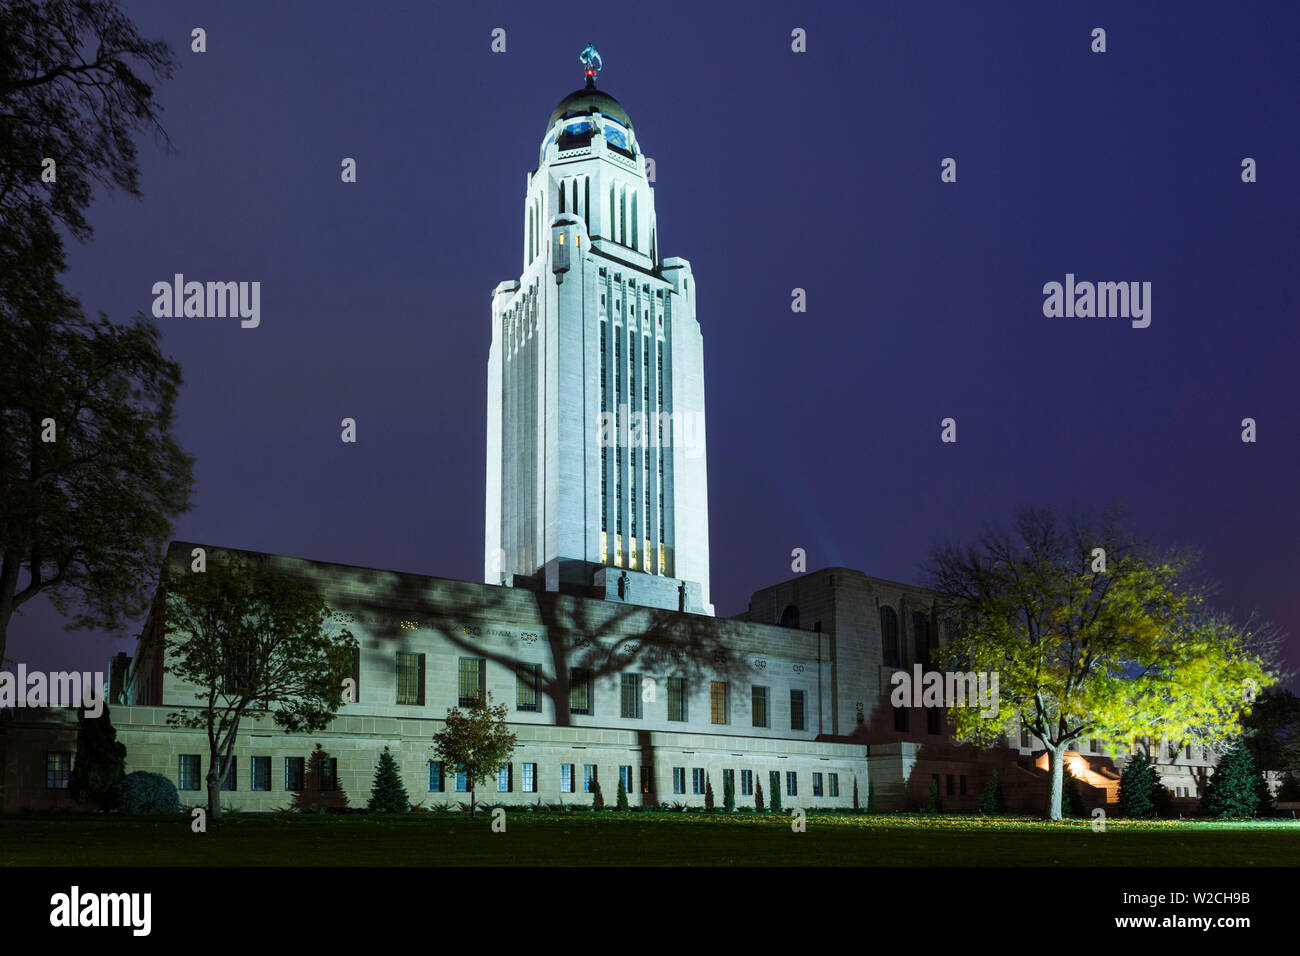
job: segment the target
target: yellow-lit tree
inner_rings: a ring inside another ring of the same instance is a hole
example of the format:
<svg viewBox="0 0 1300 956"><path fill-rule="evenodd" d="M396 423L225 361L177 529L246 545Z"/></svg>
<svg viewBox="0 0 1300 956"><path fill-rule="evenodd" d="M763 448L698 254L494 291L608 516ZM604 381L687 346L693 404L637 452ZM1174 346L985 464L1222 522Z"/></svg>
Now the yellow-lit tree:
<svg viewBox="0 0 1300 956"><path fill-rule="evenodd" d="M1125 534L1114 511L1098 521L1033 509L1021 512L1012 531L988 530L970 547L943 546L936 551L926 567L927 584L943 594L939 612L948 622L948 641L942 653L945 670L998 674L997 716L984 718L981 708L954 707L948 712L957 739L985 745L1025 729L1041 740L1049 755L1051 778L1048 817L1062 818L1063 760L1066 750L1081 737L1104 740L1112 753L1128 752L1136 737L1220 744L1241 732L1241 718L1257 691L1269 685L1275 671L1258 633L1205 610L1201 595L1184 582L1190 559L1185 555L1152 556Z"/></svg>

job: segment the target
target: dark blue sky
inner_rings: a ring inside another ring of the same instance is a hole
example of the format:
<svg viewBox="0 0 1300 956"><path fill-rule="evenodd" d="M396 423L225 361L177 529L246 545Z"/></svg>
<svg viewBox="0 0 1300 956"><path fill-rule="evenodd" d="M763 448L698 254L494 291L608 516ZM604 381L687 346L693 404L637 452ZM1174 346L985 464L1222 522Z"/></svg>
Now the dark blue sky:
<svg viewBox="0 0 1300 956"><path fill-rule="evenodd" d="M837 564L908 582L937 541L970 539L986 521L1009 519L1019 506L1124 503L1139 528L1159 542L1199 547L1224 607L1261 614L1300 634L1297 358L1298 8L1293 4L1172 4L1138 12L1126 4L930 3L553 5L126 1L143 35L171 41L181 67L158 91L173 151L142 142L143 200L104 195L93 208L94 242L72 247L67 282L87 308L120 319L150 308L152 283L172 277L262 282L262 326L246 331L233 319L162 319L165 347L185 368L178 434L197 461L197 507L178 524L177 538L471 580L481 576L490 289L520 272L523 190L553 105L582 82L578 51L593 41L605 59L600 85L623 102L656 169L660 253L692 261L705 344L713 595L720 615L740 612L754 589L790 577L790 549L807 548L810 568ZM1152 326L1139 331L1123 320L1044 318L1042 286L1070 272L1082 279L1152 282ZM57 615L36 601L11 626L10 655L32 665L97 667L130 643L61 632ZM340 183L342 157L358 159L359 183ZM939 421L957 419L958 444L940 444ZM358 420L358 444L339 442L342 417ZM958 183L940 184L941 158L957 159ZM1240 420L1257 418L1259 443L1240 442ZM1105 27L1109 52L1090 53L1090 30ZM807 29L809 53L790 52L792 28ZM791 288L807 289L808 313L790 312ZM206 28L208 52L189 52L192 27ZM1244 156L1258 160L1259 182L1240 182ZM507 53L489 52L494 27L507 30Z"/></svg>

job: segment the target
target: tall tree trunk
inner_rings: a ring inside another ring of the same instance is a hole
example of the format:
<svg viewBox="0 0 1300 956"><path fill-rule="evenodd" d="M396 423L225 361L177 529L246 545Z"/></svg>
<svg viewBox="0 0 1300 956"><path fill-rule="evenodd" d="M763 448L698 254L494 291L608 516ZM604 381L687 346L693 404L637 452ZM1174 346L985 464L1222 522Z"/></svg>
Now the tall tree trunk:
<svg viewBox="0 0 1300 956"><path fill-rule="evenodd" d="M1062 817L1063 777L1063 762L1066 745L1062 742L1049 747L1049 753L1051 776L1051 788L1049 800L1049 819L1053 821L1060 821Z"/></svg>
<svg viewBox="0 0 1300 956"><path fill-rule="evenodd" d="M474 786L471 786L471 820L476 819L476 790Z"/></svg>
<svg viewBox="0 0 1300 956"><path fill-rule="evenodd" d="M220 790L220 782L217 775L218 757L212 756L210 764L210 768L206 778L208 795L208 816L210 821L218 821L221 815L220 800L219 796Z"/></svg>

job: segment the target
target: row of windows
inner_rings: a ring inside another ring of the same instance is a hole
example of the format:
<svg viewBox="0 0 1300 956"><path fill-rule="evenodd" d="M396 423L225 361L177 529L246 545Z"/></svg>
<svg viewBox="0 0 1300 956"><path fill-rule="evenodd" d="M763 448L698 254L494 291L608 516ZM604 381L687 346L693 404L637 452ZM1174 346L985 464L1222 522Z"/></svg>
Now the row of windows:
<svg viewBox="0 0 1300 956"><path fill-rule="evenodd" d="M812 777L812 796L837 798L840 794L838 773L813 772ZM538 793L538 766L534 761L520 764L521 792ZM445 764L441 761L429 761L428 792L445 792L446 781ZM576 764L564 763L559 766L560 793L574 793L578 778ZM508 763L499 768L496 779L496 792L515 792L514 765ZM636 781L640 794L654 793L654 772L651 766L641 765ZM582 767L582 793L593 793L598 780L598 765L585 763ZM705 769L691 768L691 793L704 796L707 787ZM687 767L672 767L673 794L686 794ZM753 796L754 771L745 769L740 771L738 796ZM619 765L618 778L627 794L634 793L633 765ZM784 776L787 796L798 796L798 773L789 770ZM455 792L469 792L467 774L458 768L453 775ZM769 770L769 794L781 786L781 772ZM737 785L734 769L723 769L723 787ZM962 777L962 792L965 793L965 777ZM725 789L717 794L720 799Z"/></svg>
<svg viewBox="0 0 1300 956"><path fill-rule="evenodd" d="M939 707L925 707L927 734L938 735L943 732L943 709ZM908 708L896 707L893 709L894 719L894 728L896 732L904 733L909 732L910 721Z"/></svg>
<svg viewBox="0 0 1300 956"><path fill-rule="evenodd" d="M953 774L947 774L945 784L944 791L947 796L954 796L959 795L963 796L967 794L967 775L959 775L956 782ZM940 774L932 774L932 780L936 788L940 785Z"/></svg>
<svg viewBox="0 0 1300 956"><path fill-rule="evenodd" d="M425 654L397 652L397 704L424 705ZM486 658L458 658L458 706L469 707L486 692ZM541 708L541 667L538 663L516 663L516 710L526 712L539 712ZM642 674L625 673L620 675L620 717L641 720L651 685ZM569 672L569 710L572 715L590 715L594 708L593 678L589 669L571 668ZM688 691L685 677L669 677L668 681L667 720L687 721ZM730 724L730 684L714 680L710 685L710 716L712 724ZM769 703L770 687L752 686L751 691L751 726L764 728L772 726ZM805 691L793 688L790 692L790 730L805 730Z"/></svg>
<svg viewBox="0 0 1300 956"><path fill-rule="evenodd" d="M72 752L47 752L46 757L46 789L69 789L73 756ZM178 756L178 791L194 791L202 789L202 758L196 754L183 754ZM271 756L252 756L249 765L249 789L253 791L271 791ZM326 790L337 790L337 758L314 757L315 776L313 789ZM300 791L304 789L306 757L285 757L284 762L284 789L288 791ZM223 760L220 788L223 792L238 790L239 777L237 757L233 756L228 760Z"/></svg>
<svg viewBox="0 0 1300 956"><path fill-rule="evenodd" d="M1182 755L1188 760L1197 759L1208 760L1210 756L1210 747L1169 742L1166 744L1169 759L1173 760ZM1096 738L1088 738L1086 743L1076 743L1077 752L1084 753L1104 754L1108 752L1102 741ZM1028 728L1021 725L1019 747L1026 749L1031 748L1033 738ZM1147 738L1142 738L1132 746L1135 752L1143 747L1154 756L1158 756L1158 750L1153 750L1151 740Z"/></svg>

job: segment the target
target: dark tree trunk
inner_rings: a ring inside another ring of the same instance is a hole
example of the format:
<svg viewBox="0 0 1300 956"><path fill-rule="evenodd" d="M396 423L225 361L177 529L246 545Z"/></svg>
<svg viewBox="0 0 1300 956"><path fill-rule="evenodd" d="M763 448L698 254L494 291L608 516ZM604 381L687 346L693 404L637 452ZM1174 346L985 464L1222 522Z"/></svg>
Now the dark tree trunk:
<svg viewBox="0 0 1300 956"><path fill-rule="evenodd" d="M210 768L206 778L208 797L208 815L210 821L218 821L221 815L220 800L220 781L217 775L218 760L214 756L210 763Z"/></svg>

